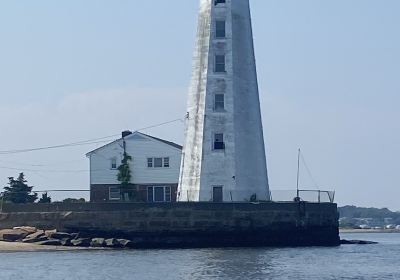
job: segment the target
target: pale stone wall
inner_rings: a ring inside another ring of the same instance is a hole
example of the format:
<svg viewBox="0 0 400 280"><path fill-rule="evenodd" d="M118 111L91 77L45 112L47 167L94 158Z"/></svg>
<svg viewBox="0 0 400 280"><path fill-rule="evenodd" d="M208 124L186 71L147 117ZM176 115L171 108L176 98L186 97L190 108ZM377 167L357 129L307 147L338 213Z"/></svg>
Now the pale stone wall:
<svg viewBox="0 0 400 280"><path fill-rule="evenodd" d="M248 0L233 1L227 0L225 4L214 5L214 1L208 0L201 0L197 40L194 57L193 72L188 101L188 115L182 160L178 196L178 201L212 201L212 186L223 186L223 195L224 201L248 201L255 193L258 200L269 200L269 191L265 153L254 52L249 4ZM225 54L226 73L214 73L215 55ZM222 39L215 37L215 20L226 20L226 37ZM225 94L225 110L221 112L214 112L214 95L217 93ZM212 147L215 133L224 133L225 150L214 151Z"/></svg>

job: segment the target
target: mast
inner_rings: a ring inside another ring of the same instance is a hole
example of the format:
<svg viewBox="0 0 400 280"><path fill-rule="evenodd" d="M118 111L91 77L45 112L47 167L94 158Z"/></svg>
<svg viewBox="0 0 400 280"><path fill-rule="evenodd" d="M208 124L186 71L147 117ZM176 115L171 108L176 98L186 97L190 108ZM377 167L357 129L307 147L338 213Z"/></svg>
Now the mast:
<svg viewBox="0 0 400 280"><path fill-rule="evenodd" d="M298 200L300 196L299 195L299 184L300 168L300 160L301 150L299 147L298 151L297 168L297 176L296 193L296 197Z"/></svg>

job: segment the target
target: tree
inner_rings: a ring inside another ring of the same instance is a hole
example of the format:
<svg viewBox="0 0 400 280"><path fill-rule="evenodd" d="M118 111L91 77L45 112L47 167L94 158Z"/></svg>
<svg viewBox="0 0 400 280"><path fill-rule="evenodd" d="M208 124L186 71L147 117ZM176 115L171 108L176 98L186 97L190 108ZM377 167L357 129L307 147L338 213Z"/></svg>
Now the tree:
<svg viewBox="0 0 400 280"><path fill-rule="evenodd" d="M63 203L82 203L86 202L84 198L78 198L80 199L72 198L67 198L63 200Z"/></svg>
<svg viewBox="0 0 400 280"><path fill-rule="evenodd" d="M8 186L4 187L4 192L3 196L5 201L8 201L14 203L34 203L37 198L37 193L31 194L33 187L34 186L28 186L23 173L20 173L17 179L15 181L14 177L8 177L9 181Z"/></svg>
<svg viewBox="0 0 400 280"><path fill-rule="evenodd" d="M121 184L121 194L123 199L125 199L125 194L128 193L128 189L130 184L131 178L131 172L129 163L132 159L132 157L125 152L124 151L123 158L121 164L118 168L119 173L118 171L117 179Z"/></svg>
<svg viewBox="0 0 400 280"><path fill-rule="evenodd" d="M39 199L38 203L51 203L51 197L47 195L49 194L46 192L44 193L42 193L42 197Z"/></svg>

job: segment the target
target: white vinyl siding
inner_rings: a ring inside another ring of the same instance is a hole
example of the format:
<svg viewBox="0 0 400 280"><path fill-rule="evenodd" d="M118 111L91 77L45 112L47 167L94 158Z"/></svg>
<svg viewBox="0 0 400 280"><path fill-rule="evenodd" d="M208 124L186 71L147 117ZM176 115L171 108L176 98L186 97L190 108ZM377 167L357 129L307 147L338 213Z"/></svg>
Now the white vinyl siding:
<svg viewBox="0 0 400 280"><path fill-rule="evenodd" d="M130 162L132 178L131 184L178 184L181 155L181 149L172 146L151 138L139 135L135 137L129 136L125 138L127 153L133 158ZM90 159L91 185L101 184L112 185L120 183L117 179L118 170L110 169L110 158L116 158L118 163L122 160L123 152L123 148L122 141L116 141L97 150L89 154ZM153 168L149 168L149 158L161 158L161 168L155 168L155 164L154 159L151 163Z"/></svg>

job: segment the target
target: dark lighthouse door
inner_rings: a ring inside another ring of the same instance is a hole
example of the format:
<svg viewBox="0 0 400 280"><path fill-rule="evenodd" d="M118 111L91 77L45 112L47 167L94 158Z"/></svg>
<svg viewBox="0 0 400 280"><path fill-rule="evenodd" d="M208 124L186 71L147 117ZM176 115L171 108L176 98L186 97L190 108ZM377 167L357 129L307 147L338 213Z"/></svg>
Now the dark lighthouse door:
<svg viewBox="0 0 400 280"><path fill-rule="evenodd" d="M221 186L214 186L213 189L213 202L223 202L223 187Z"/></svg>

